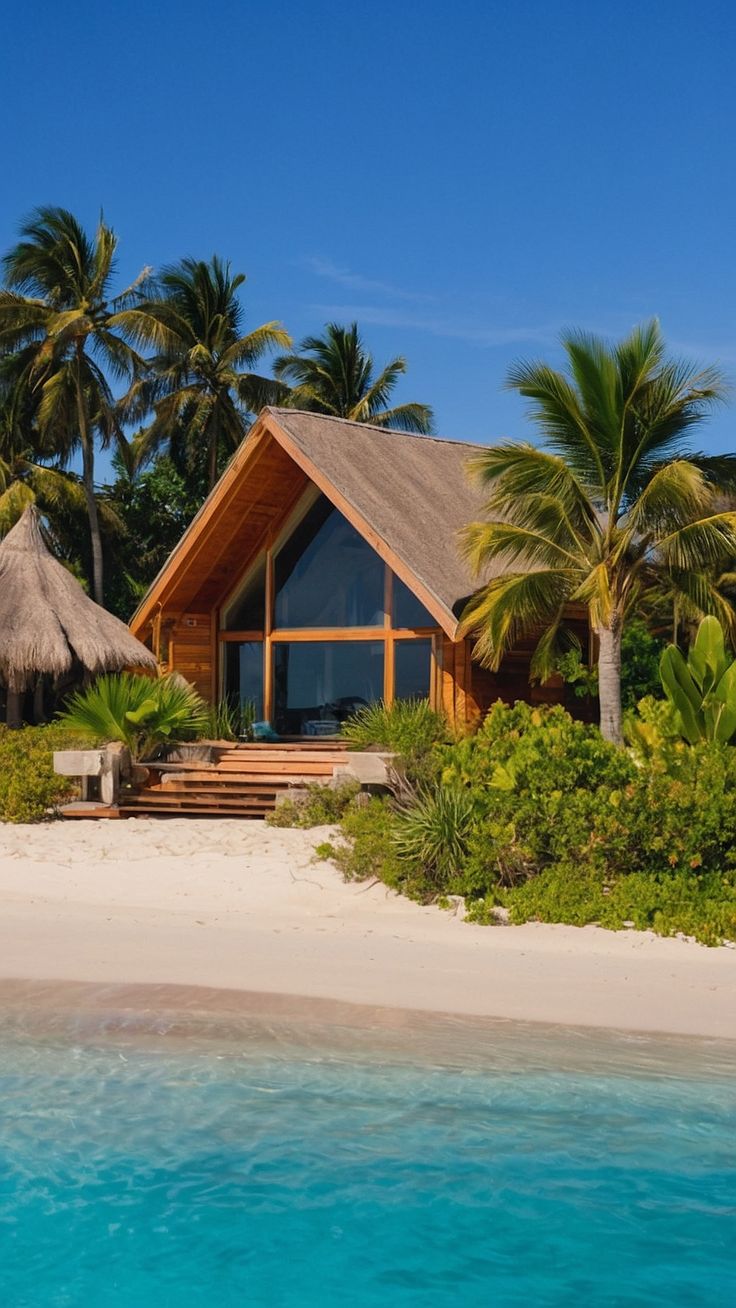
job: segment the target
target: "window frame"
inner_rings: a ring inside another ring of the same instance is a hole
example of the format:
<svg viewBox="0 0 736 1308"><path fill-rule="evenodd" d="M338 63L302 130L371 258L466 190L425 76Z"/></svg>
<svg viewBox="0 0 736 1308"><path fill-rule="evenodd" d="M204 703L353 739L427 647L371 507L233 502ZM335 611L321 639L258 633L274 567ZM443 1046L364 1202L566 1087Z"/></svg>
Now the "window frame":
<svg viewBox="0 0 736 1308"><path fill-rule="evenodd" d="M278 532L264 542L247 564L216 613L219 652L219 693L224 687L224 645L229 642L247 642L262 641L264 662L263 679L263 703L265 720L272 721L274 705L273 687L275 646L282 643L329 641L336 642L384 641L384 675L383 698L388 705L394 702L395 680L395 642L431 639L429 701L435 708L441 701L443 632L438 622L430 626L395 628L393 624L393 593L395 573L389 564L382 560L384 571L383 625L370 627L318 628L314 627L274 628L275 589L274 584L274 558L286 539L298 526L321 492L315 487L288 516ZM243 589L248 579L265 559L265 622L262 630L226 631L222 629L223 617Z"/></svg>

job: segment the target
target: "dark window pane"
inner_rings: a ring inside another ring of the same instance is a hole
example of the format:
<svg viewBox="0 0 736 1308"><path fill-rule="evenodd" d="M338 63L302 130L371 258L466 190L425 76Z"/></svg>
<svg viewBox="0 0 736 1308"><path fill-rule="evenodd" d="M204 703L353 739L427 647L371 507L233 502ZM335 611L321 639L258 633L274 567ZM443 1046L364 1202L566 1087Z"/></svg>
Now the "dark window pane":
<svg viewBox="0 0 736 1308"><path fill-rule="evenodd" d="M401 579L394 575L393 584L393 627L398 628L434 627L438 624L417 598L404 583Z"/></svg>
<svg viewBox="0 0 736 1308"><path fill-rule="evenodd" d="M260 721L263 715L263 642L225 642L225 696L243 704L253 703L255 718Z"/></svg>
<svg viewBox="0 0 736 1308"><path fill-rule="evenodd" d="M324 496L319 498L275 557L275 628L383 626L384 582L384 565L376 553Z"/></svg>
<svg viewBox="0 0 736 1308"><path fill-rule="evenodd" d="M230 604L225 613L224 630L231 631L263 631L265 618L265 557L254 571L241 592Z"/></svg>
<svg viewBox="0 0 736 1308"><path fill-rule="evenodd" d="M395 673L394 699L428 698L430 694L431 680L431 639L396 641L394 645Z"/></svg>
<svg viewBox="0 0 736 1308"><path fill-rule="evenodd" d="M383 697L384 642L309 642L277 643L274 647L274 726L280 733L288 735L312 735L336 733L342 721L360 706L377 701Z"/></svg>

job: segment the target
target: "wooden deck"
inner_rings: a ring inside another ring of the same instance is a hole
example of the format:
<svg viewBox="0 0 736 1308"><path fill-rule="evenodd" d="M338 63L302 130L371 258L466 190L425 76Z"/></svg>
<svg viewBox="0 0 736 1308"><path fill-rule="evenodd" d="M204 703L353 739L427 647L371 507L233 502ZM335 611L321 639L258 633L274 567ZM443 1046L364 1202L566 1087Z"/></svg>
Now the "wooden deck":
<svg viewBox="0 0 736 1308"><path fill-rule="evenodd" d="M316 740L312 742L258 743L218 747L212 762L194 760L149 764L149 780L136 790L124 793L117 807L79 801L65 806L61 811L64 817L117 818L140 816L220 816L262 819L275 808L278 796L314 783L326 783L333 778L335 767L345 762L346 746L341 741Z"/></svg>

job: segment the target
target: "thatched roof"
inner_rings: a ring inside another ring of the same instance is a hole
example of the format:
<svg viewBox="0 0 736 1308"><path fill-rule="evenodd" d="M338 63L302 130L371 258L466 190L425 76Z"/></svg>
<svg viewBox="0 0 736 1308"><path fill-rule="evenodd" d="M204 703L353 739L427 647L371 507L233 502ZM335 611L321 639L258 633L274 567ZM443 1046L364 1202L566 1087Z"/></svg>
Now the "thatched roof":
<svg viewBox="0 0 736 1308"><path fill-rule="evenodd" d="M0 543L0 681L13 691L22 691L32 684L40 672L56 678L65 675L76 662L93 674L136 666L156 668L155 656L133 636L125 624L92 601L75 578L50 552L45 542L38 512L32 505Z"/></svg>
<svg viewBox="0 0 736 1308"><path fill-rule="evenodd" d="M468 462L483 450L478 444L395 431L302 411L274 407L268 411L303 454L328 478L332 486L349 502L442 605L450 623L455 618L478 584L459 549L460 532L468 523L482 517L483 494L468 470Z"/></svg>
<svg viewBox="0 0 736 1308"><path fill-rule="evenodd" d="M468 461L484 447L466 442L415 435L302 411L271 407L263 410L250 433L162 569L131 621L132 629L142 633L160 608L205 613L223 599L254 548L259 548L269 521L277 522L304 485L313 480L427 605L447 634L455 638L463 605L479 584L460 553L460 533L468 523L482 517L483 493L468 471ZM500 560L493 571L504 571Z"/></svg>

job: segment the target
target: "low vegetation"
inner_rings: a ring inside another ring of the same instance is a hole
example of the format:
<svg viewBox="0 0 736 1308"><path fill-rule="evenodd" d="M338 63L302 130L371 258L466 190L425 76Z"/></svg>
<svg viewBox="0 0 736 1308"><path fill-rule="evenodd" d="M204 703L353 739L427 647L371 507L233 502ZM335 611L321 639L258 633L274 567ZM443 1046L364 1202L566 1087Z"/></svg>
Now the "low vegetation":
<svg viewBox="0 0 736 1308"><path fill-rule="evenodd" d="M284 797L267 819L268 825L275 827L292 827L309 828L334 824L343 818L350 807L356 800L360 790L359 783L347 781L334 787L316 783L307 786L301 795Z"/></svg>
<svg viewBox="0 0 736 1308"><path fill-rule="evenodd" d="M65 728L88 742L120 742L127 746L134 760L151 758L166 744L206 737L210 723L210 714L206 704L191 686L175 673L159 679L125 672L100 676L93 685L73 695L60 719Z"/></svg>
<svg viewBox="0 0 736 1308"><path fill-rule="evenodd" d="M319 856L331 858L348 879L378 878L408 896L426 902L463 897L469 920L483 923L530 920L651 929L662 934L684 933L710 945L736 938L736 749L721 741L704 739L691 746L682 737L673 705L650 697L626 721L627 749L604 740L597 727L574 720L563 708L496 704L475 734L450 741L422 708L402 711L415 762L415 774L433 780L358 805L349 802L341 818L338 836L318 846ZM380 710L374 720L385 725L387 710ZM310 825L304 812L299 825Z"/></svg>
<svg viewBox="0 0 736 1308"><path fill-rule="evenodd" d="M20 730L10 730L0 724L0 821L16 823L35 822L51 815L60 804L73 797L77 789L73 779L56 775L53 769L53 751L79 747L79 737L57 724L39 727L27 727Z"/></svg>

